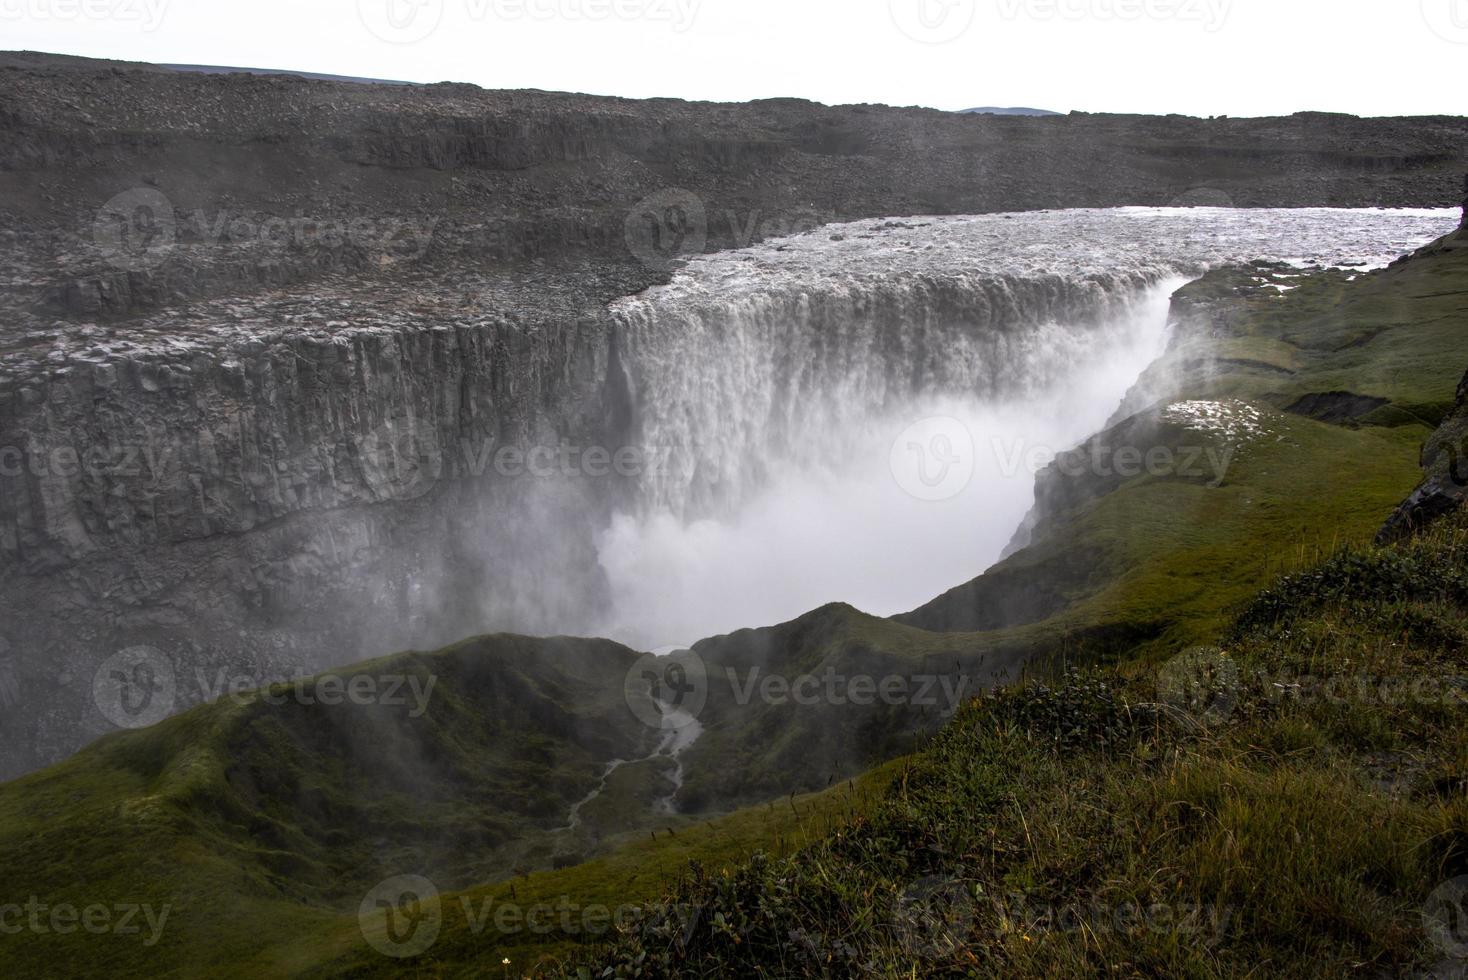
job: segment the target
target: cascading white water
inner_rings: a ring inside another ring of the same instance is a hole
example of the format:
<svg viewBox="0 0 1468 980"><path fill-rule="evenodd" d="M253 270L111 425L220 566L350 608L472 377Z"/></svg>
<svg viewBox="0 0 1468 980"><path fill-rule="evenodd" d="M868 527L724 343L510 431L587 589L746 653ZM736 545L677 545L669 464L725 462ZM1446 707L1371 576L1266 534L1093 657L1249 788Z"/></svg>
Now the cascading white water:
<svg viewBox="0 0 1468 980"><path fill-rule="evenodd" d="M667 462L644 476L636 509L616 516L598 548L613 598L613 617L601 631L645 648L686 642L735 628L771 624L837 599L881 615L903 611L977 575L996 560L1033 498L1032 451L1066 450L1101 428L1143 368L1162 352L1169 296L1180 284L1219 263L1257 259L1328 264L1381 264L1453 228L1456 211L1144 209L1136 208L855 223L694 261L668 285L624 301L616 309L641 446Z"/></svg>

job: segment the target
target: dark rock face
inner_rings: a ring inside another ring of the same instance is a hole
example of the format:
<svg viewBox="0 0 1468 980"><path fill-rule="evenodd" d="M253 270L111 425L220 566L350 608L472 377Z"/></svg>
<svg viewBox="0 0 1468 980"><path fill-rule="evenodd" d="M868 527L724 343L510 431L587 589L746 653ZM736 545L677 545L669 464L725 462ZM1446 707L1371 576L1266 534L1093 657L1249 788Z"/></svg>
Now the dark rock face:
<svg viewBox="0 0 1468 980"><path fill-rule="evenodd" d="M1378 536L1378 542L1385 544L1401 540L1421 531L1437 520L1458 509L1468 498L1468 374L1458 387L1456 408L1423 447L1422 464L1426 474L1425 479L1391 517Z"/></svg>
<svg viewBox="0 0 1468 980"><path fill-rule="evenodd" d="M607 303L663 280L685 252L734 247L839 219L1195 200L1199 187L1241 206L1443 204L1456 199L1456 177L1468 164L1468 121L1451 118L1364 120L1330 115L1241 121L1109 116L1003 117L779 100L736 106L481 90L470 85L376 86L275 76L201 75L28 56L0 62L0 402L0 778L52 762L108 729L90 689L99 664L122 647L153 645L174 665L180 708L204 697L220 671L258 682L493 629L560 630L594 620L601 579L591 539L623 488L616 476L533 475L512 454L564 446L621 448L629 438L630 393Z"/></svg>
<svg viewBox="0 0 1468 980"><path fill-rule="evenodd" d="M1340 424L1362 417L1389 403L1388 399L1345 392L1323 392L1304 396L1285 408L1287 412L1335 424Z"/></svg>
<svg viewBox="0 0 1468 980"><path fill-rule="evenodd" d="M1407 538L1460 507L1468 497L1468 374L1457 389L1457 402L1454 409L1424 446L1422 452L1422 465L1426 475L1423 481L1388 520L1378 535L1378 543L1387 544ZM1464 197L1462 221L1458 232L1426 247L1418 254L1434 254L1468 247L1468 196ZM1464 176L1464 193L1468 195L1468 175Z"/></svg>

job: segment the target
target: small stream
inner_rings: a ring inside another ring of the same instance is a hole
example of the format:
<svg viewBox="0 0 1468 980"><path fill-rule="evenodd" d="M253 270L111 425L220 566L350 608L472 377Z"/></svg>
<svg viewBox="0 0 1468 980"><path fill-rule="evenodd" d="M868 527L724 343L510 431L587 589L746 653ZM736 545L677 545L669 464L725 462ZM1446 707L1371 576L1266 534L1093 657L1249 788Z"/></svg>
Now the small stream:
<svg viewBox="0 0 1468 980"><path fill-rule="evenodd" d="M580 828L582 810L604 792L611 776L623 766L667 758L674 762L674 769L664 774L673 786L669 793L655 802L653 812L674 813L674 798L683 785L684 773L681 755L699 739L705 729L694 715L683 709L675 709L661 703L663 734L656 748L648 756L631 760L617 759L608 763L597 786L584 798L571 807L568 825L558 828L556 832L569 832Z"/></svg>

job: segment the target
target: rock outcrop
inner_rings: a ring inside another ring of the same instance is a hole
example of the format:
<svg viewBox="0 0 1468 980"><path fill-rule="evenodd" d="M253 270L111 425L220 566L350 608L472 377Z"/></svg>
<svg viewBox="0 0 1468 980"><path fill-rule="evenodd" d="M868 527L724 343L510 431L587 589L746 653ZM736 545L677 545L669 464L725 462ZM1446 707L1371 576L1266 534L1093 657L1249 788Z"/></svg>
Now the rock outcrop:
<svg viewBox="0 0 1468 980"><path fill-rule="evenodd" d="M1403 503L1384 526L1378 538L1379 543L1386 544L1401 540L1421 531L1437 520L1458 509L1468 498L1468 374L1458 387L1456 407L1422 448L1422 464L1426 475L1423 481Z"/></svg>

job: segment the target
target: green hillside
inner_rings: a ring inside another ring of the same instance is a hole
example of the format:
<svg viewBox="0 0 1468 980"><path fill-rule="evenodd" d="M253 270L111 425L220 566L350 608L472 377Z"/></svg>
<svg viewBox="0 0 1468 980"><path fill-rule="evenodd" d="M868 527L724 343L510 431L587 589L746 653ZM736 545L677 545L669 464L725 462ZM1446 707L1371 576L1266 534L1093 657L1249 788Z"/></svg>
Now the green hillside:
<svg viewBox="0 0 1468 980"><path fill-rule="evenodd" d="M698 910L681 932L643 923L584 961L582 976L1053 976L1284 977L1402 976L1468 954L1458 914L1468 877L1468 715L1468 520L1457 517L1420 542L1391 549L1347 548L1256 598L1217 647L1192 651L1157 670L1076 672L1052 682L1011 687L973 703L928 747L904 763L865 818L794 855L757 858L731 873L691 872L666 897L670 907Z"/></svg>

